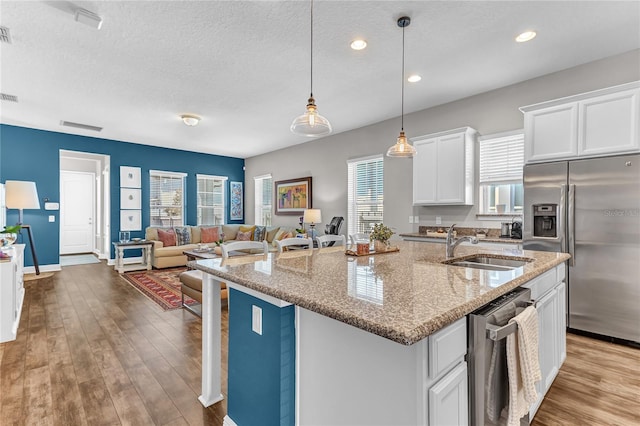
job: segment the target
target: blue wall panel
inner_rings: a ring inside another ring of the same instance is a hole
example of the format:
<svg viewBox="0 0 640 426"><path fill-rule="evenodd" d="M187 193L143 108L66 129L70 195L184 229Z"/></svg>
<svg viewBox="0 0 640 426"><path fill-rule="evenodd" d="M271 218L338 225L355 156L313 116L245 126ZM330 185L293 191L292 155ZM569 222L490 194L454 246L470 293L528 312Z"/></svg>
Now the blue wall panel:
<svg viewBox="0 0 640 426"><path fill-rule="evenodd" d="M32 225L39 263L43 265L59 263L59 212L44 211L43 199L48 198L52 201L60 201L59 150L67 150L110 155L111 219L111 242L118 239L120 213L119 166L140 167L142 172L142 231L132 232L130 237L144 237L144 230L149 224L149 170L171 171L188 173L186 181L186 224L195 225L197 220L196 174L228 176L226 192L227 218L229 217L229 181L244 181L244 159L219 156L137 144L6 125L0 125L0 183L9 180L23 180L36 182L42 210L24 210L24 223ZM7 210L7 224L17 223L18 210ZM25 252L25 266L33 265L29 248ZM56 215L56 223L48 223L49 214ZM242 223L242 221L227 221L231 223ZM112 248L111 257L115 257Z"/></svg>
<svg viewBox="0 0 640 426"><path fill-rule="evenodd" d="M238 425L286 426L295 424L295 313L293 305L280 308L262 300L230 288L229 301L228 394L228 415ZM252 331L252 304L262 308L263 334L259 335Z"/></svg>

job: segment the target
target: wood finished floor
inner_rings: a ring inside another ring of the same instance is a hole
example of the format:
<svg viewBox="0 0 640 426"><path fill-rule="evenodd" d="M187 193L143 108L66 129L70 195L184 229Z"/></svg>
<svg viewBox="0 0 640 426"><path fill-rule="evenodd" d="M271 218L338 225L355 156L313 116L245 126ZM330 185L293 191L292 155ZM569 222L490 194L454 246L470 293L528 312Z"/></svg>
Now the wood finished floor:
<svg viewBox="0 0 640 426"><path fill-rule="evenodd" d="M17 341L0 344L0 425L222 425L227 400L205 409L197 400L200 390L201 320L184 310L164 312L122 279L109 267L102 263L67 267L50 279L28 283ZM567 359L532 425L640 425L640 350L569 334L567 345ZM223 309L223 335L222 374L226 379L227 310ZM226 397L226 381L222 387Z"/></svg>

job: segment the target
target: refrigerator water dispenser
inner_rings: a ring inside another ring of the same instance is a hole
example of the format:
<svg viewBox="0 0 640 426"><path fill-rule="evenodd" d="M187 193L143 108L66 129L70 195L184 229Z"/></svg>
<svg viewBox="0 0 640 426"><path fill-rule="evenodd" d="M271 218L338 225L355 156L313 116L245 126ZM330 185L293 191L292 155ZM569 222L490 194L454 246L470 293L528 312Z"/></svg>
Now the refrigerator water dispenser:
<svg viewBox="0 0 640 426"><path fill-rule="evenodd" d="M557 238L557 204L539 204L537 205L533 205L533 237L542 237Z"/></svg>

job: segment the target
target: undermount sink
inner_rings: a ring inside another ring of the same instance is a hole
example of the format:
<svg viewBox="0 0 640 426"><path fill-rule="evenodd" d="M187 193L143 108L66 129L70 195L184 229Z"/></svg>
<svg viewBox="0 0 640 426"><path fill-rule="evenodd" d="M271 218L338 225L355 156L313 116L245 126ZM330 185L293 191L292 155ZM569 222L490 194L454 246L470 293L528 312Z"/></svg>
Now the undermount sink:
<svg viewBox="0 0 640 426"><path fill-rule="evenodd" d="M477 255L475 256L450 259L443 262L442 263L450 265L457 266L480 269L500 271L505 270L512 270L523 266L532 261L534 259L518 257L496 257L485 255Z"/></svg>

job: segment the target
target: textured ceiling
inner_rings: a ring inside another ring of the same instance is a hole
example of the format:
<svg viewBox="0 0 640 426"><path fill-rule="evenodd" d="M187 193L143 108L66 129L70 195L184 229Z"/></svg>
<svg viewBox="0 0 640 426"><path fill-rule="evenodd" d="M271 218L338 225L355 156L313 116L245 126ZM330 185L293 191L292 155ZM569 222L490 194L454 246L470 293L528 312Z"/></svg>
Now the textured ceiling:
<svg viewBox="0 0 640 426"><path fill-rule="evenodd" d="M245 158L309 141L288 131L292 120L303 112L309 92L309 1L104 1L72 2L0 1L0 25L10 28L13 44L0 43L0 90L19 97L19 103L0 101L0 119L2 123L75 134ZM640 2L636 1L510 1L338 1L316 0L314 4L314 93L320 113L329 119L336 134L400 115L401 29L395 24L398 17L406 14L413 19L406 31L406 72L422 74L422 82L406 85L405 114L634 49L640 48ZM80 6L104 18L100 31L74 21L74 11ZM535 29L539 36L527 44L514 43L514 36L526 29ZM187 127L179 120L180 113L194 113L203 117L198 127ZM103 127L100 133L60 126L62 120ZM356 53L348 45L357 36L366 38L369 47Z"/></svg>

